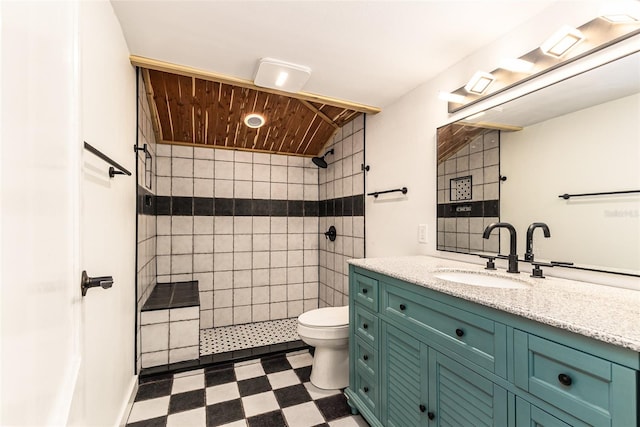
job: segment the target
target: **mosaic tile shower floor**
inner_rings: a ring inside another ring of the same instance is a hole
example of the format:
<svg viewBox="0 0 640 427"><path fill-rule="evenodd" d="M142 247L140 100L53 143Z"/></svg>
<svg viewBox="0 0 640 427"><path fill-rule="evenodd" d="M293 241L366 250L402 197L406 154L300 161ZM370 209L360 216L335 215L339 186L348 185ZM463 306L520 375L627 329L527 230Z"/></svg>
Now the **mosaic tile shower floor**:
<svg viewBox="0 0 640 427"><path fill-rule="evenodd" d="M200 330L200 356L222 353L300 340L297 331L297 318L284 319L223 327Z"/></svg>

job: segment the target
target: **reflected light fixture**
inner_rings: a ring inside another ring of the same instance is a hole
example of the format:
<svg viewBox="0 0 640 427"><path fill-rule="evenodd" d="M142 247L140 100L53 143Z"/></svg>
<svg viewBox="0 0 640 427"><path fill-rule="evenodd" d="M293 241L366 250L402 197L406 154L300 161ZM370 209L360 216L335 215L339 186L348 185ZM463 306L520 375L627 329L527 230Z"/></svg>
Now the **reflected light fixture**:
<svg viewBox="0 0 640 427"><path fill-rule="evenodd" d="M525 60L514 58L506 58L500 61L499 68L513 72L520 73L530 73L534 67L534 63Z"/></svg>
<svg viewBox="0 0 640 427"><path fill-rule="evenodd" d="M473 76L464 88L467 92L472 93L478 95L482 95L496 78L492 74L481 71L477 71Z"/></svg>
<svg viewBox="0 0 640 427"><path fill-rule="evenodd" d="M291 63L271 58L262 58L259 63L258 69L255 76L254 83L256 86L274 89L287 92L295 93L300 91L309 79L311 73L311 69L305 66Z"/></svg>
<svg viewBox="0 0 640 427"><path fill-rule="evenodd" d="M464 119L462 120L472 120L480 117L484 115L486 113L483 111L477 113L467 117Z"/></svg>
<svg viewBox="0 0 640 427"><path fill-rule="evenodd" d="M636 23L640 22L640 20L634 16L628 14L624 14L620 13L621 14L616 14L604 15L600 17L611 23L616 24L623 24Z"/></svg>
<svg viewBox="0 0 640 427"><path fill-rule="evenodd" d="M438 97L440 100L457 103L462 104L466 101L466 97L462 95L452 93L443 91L439 91Z"/></svg>
<svg viewBox="0 0 640 427"><path fill-rule="evenodd" d="M262 127L265 123L265 118L261 115L256 113L252 113L245 116L244 121L245 125L249 127L250 128L258 128Z"/></svg>
<svg viewBox="0 0 640 427"><path fill-rule="evenodd" d="M568 26L564 26L555 33L540 46L540 48L544 54L558 58L562 57L566 53L584 39L584 35L577 29Z"/></svg>

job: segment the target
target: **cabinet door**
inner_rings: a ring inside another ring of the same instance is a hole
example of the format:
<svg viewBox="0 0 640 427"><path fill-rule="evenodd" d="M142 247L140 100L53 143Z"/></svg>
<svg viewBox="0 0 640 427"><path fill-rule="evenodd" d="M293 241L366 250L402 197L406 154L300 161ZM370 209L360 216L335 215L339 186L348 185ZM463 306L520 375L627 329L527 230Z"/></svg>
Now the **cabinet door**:
<svg viewBox="0 0 640 427"><path fill-rule="evenodd" d="M432 421L431 426L471 426L475 427L486 426L508 426L507 415L507 391L459 363L430 348L429 353L429 417Z"/></svg>
<svg viewBox="0 0 640 427"><path fill-rule="evenodd" d="M382 322L382 360L383 424L389 427L402 427L423 426L427 424L428 384L427 372L428 368L428 350L426 346L413 337L392 326Z"/></svg>
<svg viewBox="0 0 640 427"><path fill-rule="evenodd" d="M516 427L587 427L587 425L576 420L572 420L570 424L561 420L537 407L518 397L516 399Z"/></svg>

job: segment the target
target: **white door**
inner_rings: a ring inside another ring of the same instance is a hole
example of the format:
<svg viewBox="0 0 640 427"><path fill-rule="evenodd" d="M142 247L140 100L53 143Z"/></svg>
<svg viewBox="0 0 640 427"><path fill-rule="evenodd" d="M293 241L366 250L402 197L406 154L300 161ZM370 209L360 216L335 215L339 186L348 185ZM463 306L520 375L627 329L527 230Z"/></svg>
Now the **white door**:
<svg viewBox="0 0 640 427"><path fill-rule="evenodd" d="M1 251L1 365L0 425L62 425L66 423L81 362L80 340L79 241L80 185L79 109L77 47L77 3L0 2L2 57L1 63L2 129L0 217Z"/></svg>

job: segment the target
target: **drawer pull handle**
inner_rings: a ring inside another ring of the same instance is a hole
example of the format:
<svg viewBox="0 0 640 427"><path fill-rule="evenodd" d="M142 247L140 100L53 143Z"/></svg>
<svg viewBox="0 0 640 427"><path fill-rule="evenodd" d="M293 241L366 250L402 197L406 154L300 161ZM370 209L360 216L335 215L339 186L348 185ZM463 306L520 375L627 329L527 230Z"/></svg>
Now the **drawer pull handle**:
<svg viewBox="0 0 640 427"><path fill-rule="evenodd" d="M458 328L455 331L456 335L459 337L465 336L464 335L464 331L462 329Z"/></svg>
<svg viewBox="0 0 640 427"><path fill-rule="evenodd" d="M363 288L362 291L363 294L367 294L368 290L369 289Z"/></svg>
<svg viewBox="0 0 640 427"><path fill-rule="evenodd" d="M400 308L401 311L404 311L406 309L406 305L404 304L400 304L399 308Z"/></svg>
<svg viewBox="0 0 640 427"><path fill-rule="evenodd" d="M420 412L425 412L426 410L426 406L422 404L420 404L419 407Z"/></svg>
<svg viewBox="0 0 640 427"><path fill-rule="evenodd" d="M369 390L369 388L365 386L363 389L363 390L366 394Z"/></svg>
<svg viewBox="0 0 640 427"><path fill-rule="evenodd" d="M363 358L364 361L367 361L369 359L368 355L364 355Z"/></svg>
<svg viewBox="0 0 640 427"><path fill-rule="evenodd" d="M368 325L369 324L365 323L362 325L363 329L368 329Z"/></svg>
<svg viewBox="0 0 640 427"><path fill-rule="evenodd" d="M561 384L565 386L569 386L572 384L572 380L570 376L566 374L562 374L562 373L558 375L558 380Z"/></svg>
<svg viewBox="0 0 640 427"><path fill-rule="evenodd" d="M429 420L433 420L435 418L435 414L432 412L428 412L427 415L429 419Z"/></svg>

